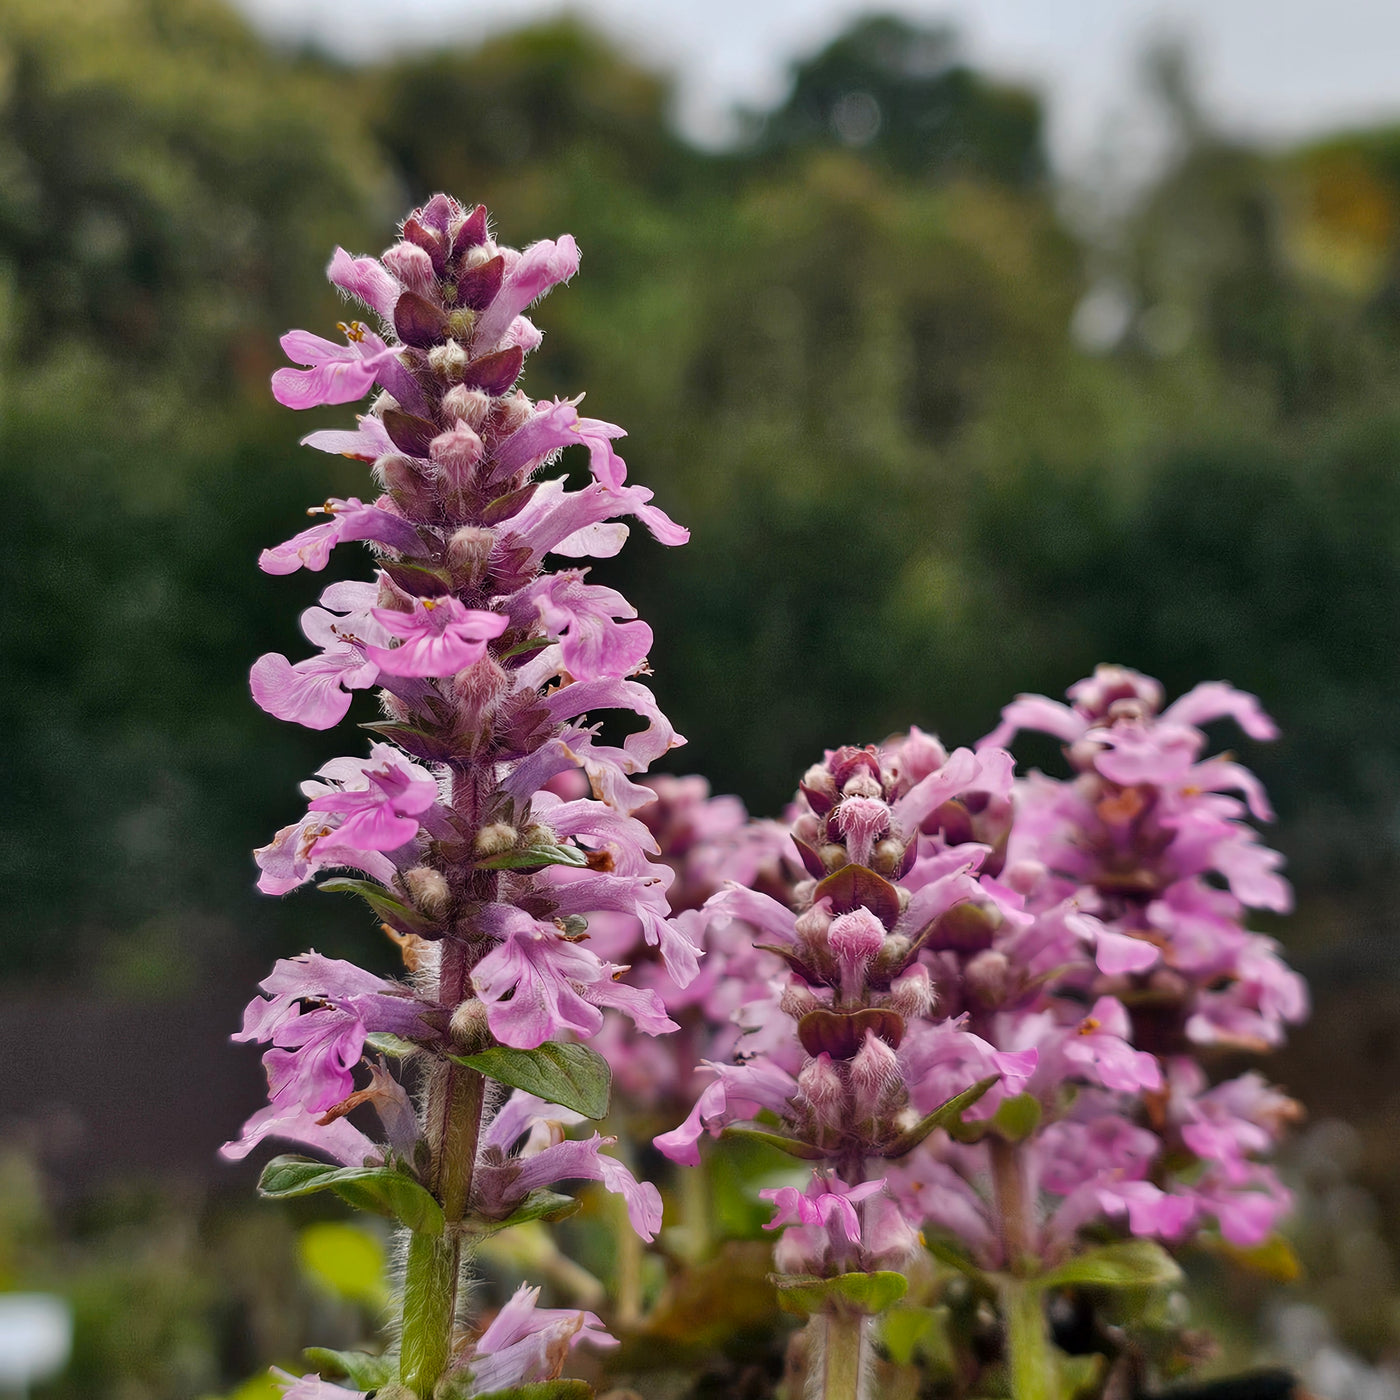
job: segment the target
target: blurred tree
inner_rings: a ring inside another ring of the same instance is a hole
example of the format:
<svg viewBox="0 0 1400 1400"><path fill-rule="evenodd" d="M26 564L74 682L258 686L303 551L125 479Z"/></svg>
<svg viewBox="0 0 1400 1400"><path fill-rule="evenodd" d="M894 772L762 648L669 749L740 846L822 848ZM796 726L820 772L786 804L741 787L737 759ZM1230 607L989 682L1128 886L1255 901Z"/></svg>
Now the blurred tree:
<svg viewBox="0 0 1400 1400"><path fill-rule="evenodd" d="M199 421L191 396L204 408L238 391L264 397L265 377L275 362L271 342L293 309L313 304L326 249L378 223L388 195L383 166L359 123L352 80L320 67L278 59L224 6L211 0L0 0L0 282L7 290L3 372L19 402L74 413L76 394L109 395L119 380L122 412L107 431L120 435L134 418L150 417L164 431L185 431Z"/></svg>
<svg viewBox="0 0 1400 1400"><path fill-rule="evenodd" d="M907 177L942 179L961 174L980 176L1020 188L1040 184L1047 174L1040 100L1024 89L992 81L959 60L955 34L948 27L921 27L897 16L863 16L816 55L795 67L792 92L781 107L757 119L757 149L769 152L827 146L860 150L871 160Z"/></svg>

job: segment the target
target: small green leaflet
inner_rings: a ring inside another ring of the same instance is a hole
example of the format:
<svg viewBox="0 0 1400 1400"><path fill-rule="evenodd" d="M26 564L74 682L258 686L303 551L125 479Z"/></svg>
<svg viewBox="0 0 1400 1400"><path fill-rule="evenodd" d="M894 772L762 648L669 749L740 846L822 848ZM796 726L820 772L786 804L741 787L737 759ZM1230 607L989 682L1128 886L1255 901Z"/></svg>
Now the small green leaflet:
<svg viewBox="0 0 1400 1400"><path fill-rule="evenodd" d="M531 1093L544 1100L578 1112L591 1119L598 1120L606 1116L610 1099L611 1073L606 1059L583 1044L548 1042L534 1049L525 1050L499 1046L468 1056L448 1055L453 1061L475 1069L493 1080Z"/></svg>
<svg viewBox="0 0 1400 1400"><path fill-rule="evenodd" d="M274 1199L284 1199L308 1195L327 1189L332 1190L354 1207L396 1219L418 1234L439 1235L445 1226L441 1206L426 1189L411 1177L387 1167L340 1168L294 1155L273 1158L263 1170L258 1189L263 1196Z"/></svg>

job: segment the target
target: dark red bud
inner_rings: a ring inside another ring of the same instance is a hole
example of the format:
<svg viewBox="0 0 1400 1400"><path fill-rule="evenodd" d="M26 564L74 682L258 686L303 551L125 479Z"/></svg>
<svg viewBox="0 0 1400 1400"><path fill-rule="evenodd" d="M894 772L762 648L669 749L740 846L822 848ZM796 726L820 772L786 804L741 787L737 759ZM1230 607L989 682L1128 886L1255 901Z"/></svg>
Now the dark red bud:
<svg viewBox="0 0 1400 1400"><path fill-rule="evenodd" d="M448 329L447 317L441 309L422 297L410 291L405 291L397 301L394 311L394 324L397 335L404 344L422 349L430 348L444 339Z"/></svg>
<svg viewBox="0 0 1400 1400"><path fill-rule="evenodd" d="M481 357L467 366L463 374L462 382L469 387L475 387L493 395L501 395L507 392L519 376L523 365L524 351L516 345Z"/></svg>
<svg viewBox="0 0 1400 1400"><path fill-rule="evenodd" d="M476 266L469 268L459 276L457 284L457 300L459 305L478 311L486 308L499 292L504 277L504 259L500 254Z"/></svg>

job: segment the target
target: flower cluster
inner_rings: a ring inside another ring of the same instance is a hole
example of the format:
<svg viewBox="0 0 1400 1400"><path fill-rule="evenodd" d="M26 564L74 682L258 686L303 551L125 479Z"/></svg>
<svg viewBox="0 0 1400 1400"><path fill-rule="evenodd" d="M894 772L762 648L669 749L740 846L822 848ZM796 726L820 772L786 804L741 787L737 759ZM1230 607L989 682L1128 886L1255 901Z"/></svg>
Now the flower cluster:
<svg viewBox="0 0 1400 1400"><path fill-rule="evenodd" d="M904 1155L933 1128L929 1065L956 1046L957 1066L979 1070L959 1079L954 1095L982 1077L1023 1081L1035 1055L1007 1055L934 1012L936 994L926 952L980 890L975 878L981 851L957 851L951 859L920 860L919 828L948 803L1010 788L1009 759L1005 754L944 753L930 740L934 762L923 768L888 766L874 748L834 750L805 775L792 836L807 876L794 887L792 908L768 893L732 882L704 906L709 929L731 939L737 930L769 954L770 975L734 1011L741 1034L732 1060L708 1062L713 1077L684 1123L656 1141L674 1161L696 1165L701 1136L716 1136L761 1112L777 1122L775 1137L790 1153L821 1164L806 1195L776 1197L777 1222L800 1222L804 1247L786 1246L801 1274L891 1268L916 1240L871 1166Z"/></svg>
<svg viewBox="0 0 1400 1400"><path fill-rule="evenodd" d="M334 758L305 786L307 813L256 853L264 892L283 895L328 870L346 872L322 886L361 895L401 947L411 978L398 983L315 953L279 962L248 1009L240 1038L265 1043L270 1101L225 1153L241 1157L266 1136L292 1140L380 1183L390 1201L414 1200L404 1293L410 1300L430 1273L446 1298L402 1319L402 1387L427 1397L449 1370L476 1392L556 1376L569 1345L598 1327L595 1317L534 1310L535 1293L521 1293L473 1344L453 1336L461 1242L472 1230L507 1219L542 1188L561 1179L596 1179L625 1198L634 1228L649 1240L660 1226L660 1196L602 1150L612 1139L565 1140L561 1129L582 1116L519 1091L504 1100L469 1060L489 1051L529 1052L563 1036L594 1036L612 1008L652 1035L675 1028L655 991L618 981L626 970L585 942L590 917L634 919L678 987L696 975L696 948L668 915L669 867L652 862L656 842L631 812L654 796L636 777L679 741L636 673L644 671L652 634L625 599L575 566L547 572L545 558L609 557L621 548L632 516L668 545L687 538L627 477L616 426L579 415L577 400L534 404L516 385L525 356L542 338L523 312L578 268L578 250L569 236L517 251L495 243L485 214L439 194L405 220L401 239L378 260L335 252L328 277L376 322L342 324L343 344L292 331L282 347L297 365L273 376L276 399L298 410L376 395L354 429L311 433L307 445L371 464L374 500L332 498L309 513L327 517L260 557L266 572L322 571L337 544L363 540L375 555L374 581L333 583L301 620L315 653L303 661L266 655L252 668L252 695L273 716L323 730L343 719L356 691L378 687L381 707L369 758ZM577 490L540 473L569 445L586 447L592 480ZM611 709L638 715L645 725L615 745L592 717ZM416 1104L381 1055L420 1065ZM366 1105L378 1114L377 1137L351 1122ZM566 798L554 788L581 769L588 781Z"/></svg>
<svg viewBox="0 0 1400 1400"><path fill-rule="evenodd" d="M808 1187L765 1190L786 1233L774 1256L781 1275L827 1278L901 1268L921 1233L950 1247L972 1268L1037 1278L1116 1231L1173 1245L1210 1230L1238 1247L1263 1243L1290 1200L1265 1160L1297 1107L1254 1072L1212 1086L1201 1057L1214 1048L1267 1049L1307 1010L1304 984L1280 962L1275 943L1244 925L1249 909L1286 910L1290 896L1276 856L1244 819L1271 815L1258 780L1228 757L1206 757L1202 723L1233 716L1252 738L1272 738L1273 726L1252 698L1221 684L1202 685L1165 711L1157 684L1122 668L1105 667L1070 691L1070 706L1021 696L978 750L949 753L918 729L876 748L834 750L804 777L791 835L806 872L786 903L735 878L704 906L707 940L742 936L769 956L733 1014L739 1034L683 1124L656 1141L674 1161L696 1164L702 1136L752 1132L817 1165ZM1005 744L1022 728L1043 728L1063 740L1073 776L1016 778Z"/></svg>
<svg viewBox="0 0 1400 1400"><path fill-rule="evenodd" d="M1061 738L1073 776L1063 781L1035 773L1017 783L1014 820L981 880L992 916L977 943L941 952L932 970L946 1005L1004 1050L1036 1049L1039 1066L1025 1087L1035 1100L1037 1130L1017 1151L1035 1209L1025 1244L1043 1261L1070 1253L1080 1230L1106 1216L1121 1221L1130 1233L1175 1243L1209 1226L1240 1247L1263 1243L1289 1204L1289 1195L1264 1161L1297 1107L1252 1072L1212 1087L1199 1057L1217 1047L1260 1051L1280 1044L1285 1026L1306 1014L1306 987L1281 961L1274 941L1244 926L1249 909L1287 910L1291 891L1278 872L1281 860L1243 819L1272 815L1257 778L1227 757L1206 757L1202 724L1233 717L1251 738L1271 739L1276 732L1253 698L1220 683L1203 684L1163 711L1160 685L1126 668L1105 666L1069 690L1070 705L1024 695L1009 705L982 753L1032 727ZM911 1167L930 1215L988 1262L1003 1261L988 1146L946 1142Z"/></svg>

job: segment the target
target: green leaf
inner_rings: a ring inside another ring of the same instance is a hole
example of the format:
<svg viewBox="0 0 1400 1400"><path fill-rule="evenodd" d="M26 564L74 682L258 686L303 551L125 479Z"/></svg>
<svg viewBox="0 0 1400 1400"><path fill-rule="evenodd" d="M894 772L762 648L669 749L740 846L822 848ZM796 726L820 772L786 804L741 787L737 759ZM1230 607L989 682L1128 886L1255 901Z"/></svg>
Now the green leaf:
<svg viewBox="0 0 1400 1400"><path fill-rule="evenodd" d="M358 1390L371 1390L387 1384L395 1375L396 1363L392 1356L375 1356L367 1353L339 1351L320 1347L311 1347L304 1350L303 1355L308 1364L326 1380L349 1379Z"/></svg>
<svg viewBox="0 0 1400 1400"><path fill-rule="evenodd" d="M368 880L338 877L320 882L318 888L325 892L352 894L364 899L378 917L401 932L425 936L434 932L433 922L381 885Z"/></svg>
<svg viewBox="0 0 1400 1400"><path fill-rule="evenodd" d="M925 1247L938 1261L974 1279L983 1279L983 1272L963 1245L947 1238L934 1236L925 1240Z"/></svg>
<svg viewBox="0 0 1400 1400"><path fill-rule="evenodd" d="M785 1312L807 1315L828 1311L844 1311L874 1316L883 1312L905 1295L909 1283L904 1275L890 1270L870 1273L854 1272L832 1277L769 1275L776 1289L779 1303Z"/></svg>
<svg viewBox="0 0 1400 1400"><path fill-rule="evenodd" d="M561 865L582 868L587 866L587 852L578 847L554 844L513 849L476 862L476 868L488 870L507 869L529 869L540 868L550 865Z"/></svg>
<svg viewBox="0 0 1400 1400"><path fill-rule="evenodd" d="M721 1137L744 1141L761 1143L778 1149L789 1155L807 1160L824 1160L831 1154L810 1144L778 1134L741 1124L729 1124L721 1131Z"/></svg>
<svg viewBox="0 0 1400 1400"><path fill-rule="evenodd" d="M480 1394L471 1391L469 1382L459 1390L449 1387L443 1392L444 1400L457 1400L458 1396L463 1397L472 1396L472 1400L593 1400L595 1393L592 1387L583 1381L574 1379L563 1379L527 1384L509 1389Z"/></svg>
<svg viewBox="0 0 1400 1400"><path fill-rule="evenodd" d="M947 1101L905 1132L878 1149L878 1155L890 1158L904 1155L922 1142L938 1127L950 1128L958 1123L961 1113L980 1099L1001 1078L999 1074L986 1077Z"/></svg>
<svg viewBox="0 0 1400 1400"><path fill-rule="evenodd" d="M957 1362L949 1331L951 1313L947 1306L930 1307L904 1305L892 1307L883 1317L880 1324L880 1341L892 1360L901 1365L911 1365L917 1358L926 1373L951 1374L956 1370Z"/></svg>
<svg viewBox="0 0 1400 1400"><path fill-rule="evenodd" d="M1012 1143L1021 1142L1030 1136L1040 1124L1042 1112L1039 1100L1029 1093L1023 1093L1003 1100L992 1117L991 1124L997 1134Z"/></svg>
<svg viewBox="0 0 1400 1400"><path fill-rule="evenodd" d="M600 1120L607 1115L611 1085L611 1073L606 1059L583 1044L548 1042L534 1049L525 1050L499 1046L468 1056L449 1055L449 1059L475 1069L496 1081L531 1093L544 1100L576 1111L591 1119Z"/></svg>
<svg viewBox="0 0 1400 1400"><path fill-rule="evenodd" d="M435 1235L441 1233L445 1223L441 1207L428 1191L411 1177L387 1167L338 1168L299 1156L280 1156L267 1163L258 1186L259 1194L272 1199L285 1199L303 1196L330 1189L354 1207L396 1219L416 1233Z"/></svg>
<svg viewBox="0 0 1400 1400"><path fill-rule="evenodd" d="M1151 1240L1131 1240L1095 1248L1067 1261L1041 1276L1036 1282L1042 1288L1074 1286L1109 1288L1154 1287L1176 1283L1182 1276L1182 1270L1160 1245Z"/></svg>
<svg viewBox="0 0 1400 1400"><path fill-rule="evenodd" d="M532 1191L510 1215L498 1221L473 1222L474 1233L487 1234L531 1221L557 1222L574 1214L579 1210L581 1203L573 1197L544 1189Z"/></svg>

